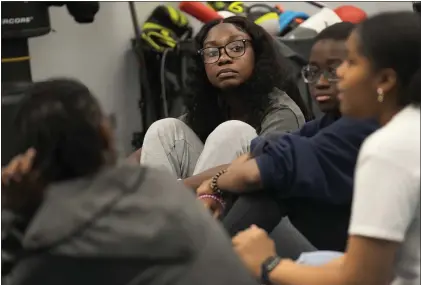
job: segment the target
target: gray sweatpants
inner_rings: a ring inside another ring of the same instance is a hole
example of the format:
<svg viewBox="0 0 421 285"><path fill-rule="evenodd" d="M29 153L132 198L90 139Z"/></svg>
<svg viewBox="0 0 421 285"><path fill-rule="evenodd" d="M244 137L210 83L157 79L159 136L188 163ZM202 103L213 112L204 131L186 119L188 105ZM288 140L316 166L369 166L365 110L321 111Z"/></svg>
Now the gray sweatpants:
<svg viewBox="0 0 421 285"><path fill-rule="evenodd" d="M186 178L222 164L228 164L241 155L249 152L250 144L251 140L257 136L255 129L244 122L235 120L227 121L219 125L208 137L204 145L197 136L186 124L179 120L174 118L167 118L156 121L152 124L146 133L143 144L140 163L152 167L163 168L170 172L175 174L178 178Z"/></svg>
<svg viewBox="0 0 421 285"><path fill-rule="evenodd" d="M226 164L230 163L237 157L250 151L250 143L257 135L255 129L244 122L235 120L227 121L219 125L209 136L204 145L197 136L186 124L179 120L174 118L167 118L156 121L152 124L146 133L142 149L140 163L147 166L166 169L168 171L176 175L177 178L186 178L222 164ZM278 254L284 257L294 259L304 252L314 251L315 249L299 231L290 223L289 219L285 218L274 230L271 235L276 242Z"/></svg>

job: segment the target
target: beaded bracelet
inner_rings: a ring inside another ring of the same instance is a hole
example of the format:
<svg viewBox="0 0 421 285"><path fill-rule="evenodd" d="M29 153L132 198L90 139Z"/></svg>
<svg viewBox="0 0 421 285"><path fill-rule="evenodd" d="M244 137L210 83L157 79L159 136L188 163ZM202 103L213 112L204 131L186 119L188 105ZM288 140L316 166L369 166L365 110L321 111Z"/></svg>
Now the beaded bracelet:
<svg viewBox="0 0 421 285"><path fill-rule="evenodd" d="M225 210L225 205L226 205L224 201L217 196L215 195L203 194L205 195L201 195L197 198L200 199L209 198L214 200L215 201L219 203L223 210L224 208Z"/></svg>
<svg viewBox="0 0 421 285"><path fill-rule="evenodd" d="M217 185L217 181L221 175L227 172L227 170L220 170L211 180L210 187L214 193L215 194L221 196L222 196L223 192L222 191Z"/></svg>

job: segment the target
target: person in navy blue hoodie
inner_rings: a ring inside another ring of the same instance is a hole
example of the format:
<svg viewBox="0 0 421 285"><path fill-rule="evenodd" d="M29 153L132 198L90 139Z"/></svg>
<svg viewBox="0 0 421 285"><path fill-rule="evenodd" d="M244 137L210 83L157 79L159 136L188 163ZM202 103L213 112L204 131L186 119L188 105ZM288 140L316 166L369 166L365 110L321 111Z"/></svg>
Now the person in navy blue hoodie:
<svg viewBox="0 0 421 285"><path fill-rule="evenodd" d="M345 41L354 26L350 23L339 23L327 28L318 35L312 49L309 64L303 70L303 76L308 84L312 95L325 115L308 123L299 132L288 134L273 134L263 137L258 137L251 142L251 153L238 158L225 171L221 171L211 179L203 182L197 191L197 195L212 212L220 211L223 206L218 196L235 197L235 201L224 214L223 222L229 233L233 236L240 231L254 224L270 232L284 216L288 216L294 226L319 250L345 250L352 198L353 176L358 153L363 140L379 127L375 121L359 120L340 116L336 85L336 69L346 56ZM215 199L202 199L203 195L214 195Z"/></svg>

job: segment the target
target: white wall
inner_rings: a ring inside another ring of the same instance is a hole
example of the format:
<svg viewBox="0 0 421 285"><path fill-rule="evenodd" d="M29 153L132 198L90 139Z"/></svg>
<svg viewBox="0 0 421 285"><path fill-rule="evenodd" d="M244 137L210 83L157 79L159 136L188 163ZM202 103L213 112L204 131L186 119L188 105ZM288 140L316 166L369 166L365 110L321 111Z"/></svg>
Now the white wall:
<svg viewBox="0 0 421 285"><path fill-rule="evenodd" d="M136 59L130 50L130 40L134 34L129 10L127 2L102 2L94 23L86 25L77 24L64 7L50 9L52 28L56 31L45 36L28 40L32 59L32 72L34 80L45 79L54 76L69 76L77 78L86 84L96 95L105 111L109 114L115 114L117 121L117 129L116 134L120 151L126 154L130 152L132 133L141 130L141 120L137 104L140 94ZM329 2L328 5L333 8L344 4L359 6L369 14L390 10L412 9L411 2ZM140 24L141 24L158 3L154 2L136 2ZM305 3L299 2L277 2L282 4L285 9L302 11L312 14L318 10ZM200 26L197 21L193 21L196 31ZM177 6L178 2L172 2L172 5Z"/></svg>

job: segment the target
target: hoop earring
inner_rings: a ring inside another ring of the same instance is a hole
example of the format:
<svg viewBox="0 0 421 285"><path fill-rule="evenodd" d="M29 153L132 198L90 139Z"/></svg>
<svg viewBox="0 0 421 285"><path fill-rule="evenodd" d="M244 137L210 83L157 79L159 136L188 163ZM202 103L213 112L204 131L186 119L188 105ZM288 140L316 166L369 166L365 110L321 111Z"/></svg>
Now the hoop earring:
<svg viewBox="0 0 421 285"><path fill-rule="evenodd" d="M384 93L382 88L378 88L377 91L378 97L377 95L377 100L380 104L381 103L384 101Z"/></svg>

